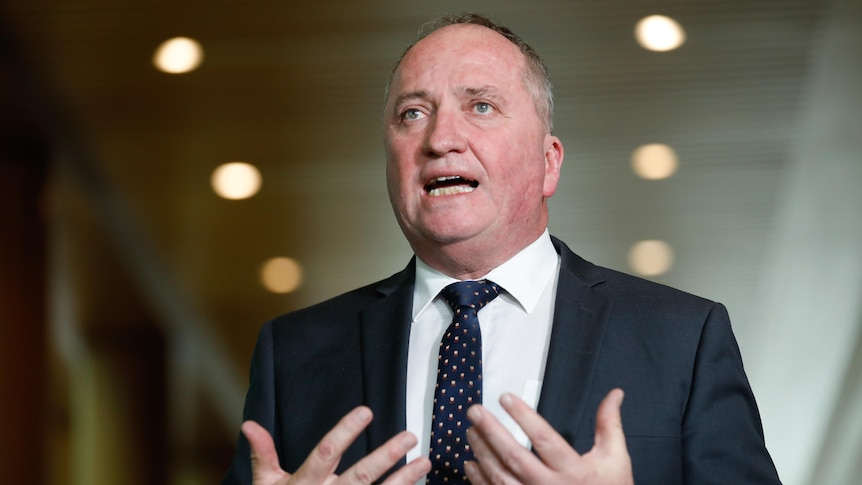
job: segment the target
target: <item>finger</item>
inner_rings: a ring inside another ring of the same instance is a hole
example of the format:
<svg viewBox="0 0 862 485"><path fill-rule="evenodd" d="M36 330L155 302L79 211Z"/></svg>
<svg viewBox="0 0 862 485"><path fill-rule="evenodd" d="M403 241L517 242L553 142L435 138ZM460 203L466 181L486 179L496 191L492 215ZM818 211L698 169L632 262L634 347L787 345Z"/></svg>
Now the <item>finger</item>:
<svg viewBox="0 0 862 485"><path fill-rule="evenodd" d="M533 448L541 458L543 463L553 470L559 471L580 458L578 454L564 438L541 416L523 401L512 394L506 393L500 399L501 404L504 409L518 424L529 438Z"/></svg>
<svg viewBox="0 0 862 485"><path fill-rule="evenodd" d="M473 485L485 485L491 482L485 477L485 476L478 464L474 461L465 461L464 466L465 472L469 481Z"/></svg>
<svg viewBox="0 0 862 485"><path fill-rule="evenodd" d="M431 468L431 460L423 456L415 459L391 475L384 483L384 485L412 485L430 472Z"/></svg>
<svg viewBox="0 0 862 485"><path fill-rule="evenodd" d="M372 418L372 411L367 407L361 406L354 409L342 418L320 441L294 475L294 479L301 483L320 483L334 472L344 452L370 422Z"/></svg>
<svg viewBox="0 0 862 485"><path fill-rule="evenodd" d="M392 467L411 449L416 445L417 439L411 432L402 431L345 471L337 482L353 484L370 484L376 480ZM410 482L403 483L413 483L421 477L421 475L416 477ZM406 473L398 477L410 474ZM415 472L415 468L410 470Z"/></svg>
<svg viewBox="0 0 862 485"><path fill-rule="evenodd" d="M287 475L281 468L272 437L267 430L254 421L245 421L241 427L242 431L249 443L251 451L251 458L252 470L255 481L271 481Z"/></svg>
<svg viewBox="0 0 862 485"><path fill-rule="evenodd" d="M503 465L499 456L497 456L494 450L488 442L484 438L479 428L474 426L468 429L467 434L467 438L469 445L474 457L474 463L481 463L480 470L489 470L502 469ZM487 410L483 408L483 411L487 412Z"/></svg>
<svg viewBox="0 0 862 485"><path fill-rule="evenodd" d="M508 482L513 477L522 482L544 483L547 469L532 453L519 443L505 427L485 408L479 405L475 405L468 409L468 416L473 424L468 433L468 439L473 447L480 468L490 482L495 483Z"/></svg>
<svg viewBox="0 0 862 485"><path fill-rule="evenodd" d="M613 389L603 400L599 406L596 417L596 432L594 449L609 453L624 451L626 448L626 442L622 424L620 409L624 398L624 392L620 389Z"/></svg>
<svg viewBox="0 0 862 485"><path fill-rule="evenodd" d="M474 460L466 461L464 469L473 485L480 483L511 483L515 482L512 472L506 468L505 461L496 455L493 449L486 441L476 427L471 427L467 432L467 438L474 455ZM476 477L475 481L468 470L472 467L473 469L472 474Z"/></svg>

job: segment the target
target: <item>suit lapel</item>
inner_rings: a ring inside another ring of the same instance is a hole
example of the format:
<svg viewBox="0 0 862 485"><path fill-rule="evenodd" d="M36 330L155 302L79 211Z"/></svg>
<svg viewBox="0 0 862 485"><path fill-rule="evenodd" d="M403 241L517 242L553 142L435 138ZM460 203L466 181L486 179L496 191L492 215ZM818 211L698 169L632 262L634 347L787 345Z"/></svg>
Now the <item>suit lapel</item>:
<svg viewBox="0 0 862 485"><path fill-rule="evenodd" d="M407 360L415 268L412 260L406 269L381 283L377 289L383 296L366 307L361 313L361 352L364 398L366 403L374 413L374 419L367 431L367 440L368 451L374 450L397 433L406 429L405 412Z"/></svg>
<svg viewBox="0 0 862 485"><path fill-rule="evenodd" d="M561 268L558 283L552 331L545 372L538 408L538 412L570 443L575 444L575 436L583 417L610 311L612 304L611 300L592 289L603 281L594 272L594 266L575 255L561 242L554 238L554 243L561 255Z"/></svg>

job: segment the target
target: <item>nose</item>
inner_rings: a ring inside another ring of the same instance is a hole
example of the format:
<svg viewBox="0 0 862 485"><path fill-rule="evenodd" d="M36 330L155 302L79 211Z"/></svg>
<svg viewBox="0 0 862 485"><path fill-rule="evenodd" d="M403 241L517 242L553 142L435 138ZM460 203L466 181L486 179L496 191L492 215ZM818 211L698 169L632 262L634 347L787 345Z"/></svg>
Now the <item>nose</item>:
<svg viewBox="0 0 862 485"><path fill-rule="evenodd" d="M425 141L425 150L427 155L441 157L451 152L462 152L466 150L467 146L467 141L462 119L458 112L454 110L444 109L438 109L431 119L427 129Z"/></svg>

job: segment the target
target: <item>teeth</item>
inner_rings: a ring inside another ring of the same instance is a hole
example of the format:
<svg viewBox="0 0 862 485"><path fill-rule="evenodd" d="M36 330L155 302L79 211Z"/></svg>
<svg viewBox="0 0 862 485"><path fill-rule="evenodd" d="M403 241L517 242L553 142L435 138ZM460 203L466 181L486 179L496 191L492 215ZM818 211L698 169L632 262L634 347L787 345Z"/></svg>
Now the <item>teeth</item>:
<svg viewBox="0 0 862 485"><path fill-rule="evenodd" d="M459 186L454 186L438 188L432 189L428 194L432 197L472 192L476 188L466 185L461 185Z"/></svg>

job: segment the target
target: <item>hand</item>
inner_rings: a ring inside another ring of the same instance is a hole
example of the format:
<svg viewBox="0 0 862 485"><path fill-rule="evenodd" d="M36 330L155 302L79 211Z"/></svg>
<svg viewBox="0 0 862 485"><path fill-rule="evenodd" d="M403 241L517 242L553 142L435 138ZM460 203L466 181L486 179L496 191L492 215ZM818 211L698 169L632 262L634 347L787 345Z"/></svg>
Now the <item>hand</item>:
<svg viewBox="0 0 862 485"><path fill-rule="evenodd" d="M537 413L518 398L510 394L503 395L500 401L503 407L521 427L530 439L538 457L520 445L492 414L480 405L474 405L468 411L468 416L474 425L468 430L468 438L477 461L465 463L465 470L473 485L496 484L517 484L633 485L634 481L622 426L620 408L623 398L623 391L615 388L604 399L598 408L594 447L586 454L580 455Z"/></svg>
<svg viewBox="0 0 862 485"><path fill-rule="evenodd" d="M370 484L380 477L404 456L416 443L415 435L406 431L401 432L347 470L343 475L337 476L334 472L344 452L372 420L372 414L369 408L361 406L348 413L320 441L297 471L292 475L281 469L272 437L264 428L254 421L243 422L242 431L250 444L253 481L254 485L336 484ZM390 485L411 485L429 472L431 465L429 459L421 456L394 473L383 483Z"/></svg>

